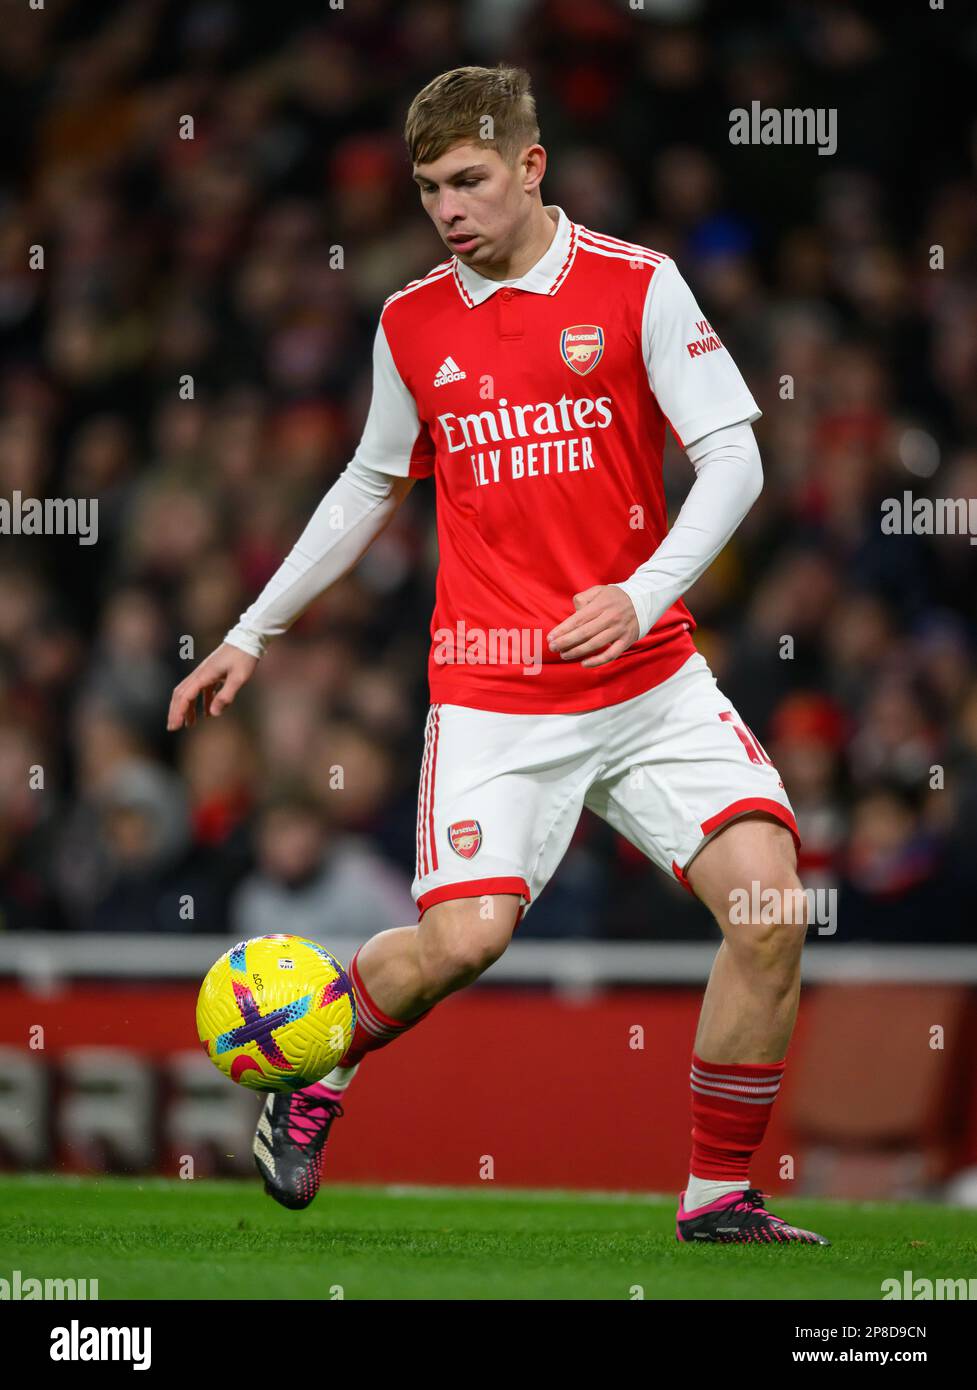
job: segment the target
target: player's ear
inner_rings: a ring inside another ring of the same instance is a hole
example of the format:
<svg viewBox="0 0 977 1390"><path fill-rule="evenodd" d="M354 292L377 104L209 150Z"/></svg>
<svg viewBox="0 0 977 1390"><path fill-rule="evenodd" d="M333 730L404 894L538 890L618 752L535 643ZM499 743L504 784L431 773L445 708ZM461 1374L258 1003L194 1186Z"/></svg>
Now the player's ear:
<svg viewBox="0 0 977 1390"><path fill-rule="evenodd" d="M547 160L546 151L541 145L535 144L530 146L519 155L519 162L524 168L523 185L525 191L532 192L539 186L545 173Z"/></svg>

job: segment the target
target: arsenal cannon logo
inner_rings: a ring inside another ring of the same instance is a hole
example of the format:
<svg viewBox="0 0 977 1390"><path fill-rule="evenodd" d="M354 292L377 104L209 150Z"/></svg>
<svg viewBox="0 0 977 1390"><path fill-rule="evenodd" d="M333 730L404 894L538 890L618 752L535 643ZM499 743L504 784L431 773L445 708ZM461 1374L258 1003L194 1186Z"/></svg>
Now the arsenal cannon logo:
<svg viewBox="0 0 977 1390"><path fill-rule="evenodd" d="M482 835L481 828L478 822L474 820L464 820L448 825L448 836L451 846L462 858L471 859L480 847Z"/></svg>
<svg viewBox="0 0 977 1390"><path fill-rule="evenodd" d="M560 339L560 352L566 364L579 375L584 375L590 372L601 359L604 349L604 332L601 327L594 325L578 325L563 329Z"/></svg>

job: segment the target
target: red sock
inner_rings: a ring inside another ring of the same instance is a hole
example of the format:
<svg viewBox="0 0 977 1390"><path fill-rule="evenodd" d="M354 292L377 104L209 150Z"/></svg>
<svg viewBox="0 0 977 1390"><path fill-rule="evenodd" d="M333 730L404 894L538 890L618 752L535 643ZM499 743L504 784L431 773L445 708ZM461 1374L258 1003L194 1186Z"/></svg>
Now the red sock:
<svg viewBox="0 0 977 1390"><path fill-rule="evenodd" d="M704 1061L693 1053L691 1078L693 1126L690 1171L695 1177L721 1182L747 1179L749 1162L763 1139L785 1067L785 1061L769 1064L730 1064Z"/></svg>
<svg viewBox="0 0 977 1390"><path fill-rule="evenodd" d="M338 1065L347 1067L359 1062L366 1054L385 1046L421 1021L430 1012L430 1008L410 1020L400 1021L391 1018L380 1010L367 991L357 965L358 949L352 959L348 973L353 986L356 1005L356 1023L350 1046Z"/></svg>

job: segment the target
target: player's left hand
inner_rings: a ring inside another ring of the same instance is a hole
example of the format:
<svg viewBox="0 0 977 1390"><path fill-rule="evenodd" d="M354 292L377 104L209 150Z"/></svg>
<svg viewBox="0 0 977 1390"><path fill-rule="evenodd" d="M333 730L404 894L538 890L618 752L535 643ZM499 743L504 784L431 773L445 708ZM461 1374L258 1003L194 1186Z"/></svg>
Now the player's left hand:
<svg viewBox="0 0 977 1390"><path fill-rule="evenodd" d="M563 660L580 660L583 667L596 667L614 660L639 637L639 624L634 607L628 594L616 585L597 585L572 596L576 612L546 634L550 650L557 651Z"/></svg>

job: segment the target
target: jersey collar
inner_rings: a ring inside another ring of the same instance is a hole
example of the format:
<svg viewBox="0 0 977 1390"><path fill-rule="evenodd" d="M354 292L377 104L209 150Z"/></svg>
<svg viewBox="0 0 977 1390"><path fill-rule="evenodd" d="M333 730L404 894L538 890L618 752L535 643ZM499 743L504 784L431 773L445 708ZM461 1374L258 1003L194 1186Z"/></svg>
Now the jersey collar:
<svg viewBox="0 0 977 1390"><path fill-rule="evenodd" d="M472 308L488 299L498 290L513 288L536 294L554 295L566 277L575 256L577 240L577 229L561 208L551 204L545 211L557 214L556 233L547 251L524 275L514 280L502 281L491 280L454 258L453 274L456 285L465 304Z"/></svg>

